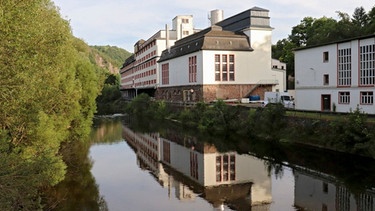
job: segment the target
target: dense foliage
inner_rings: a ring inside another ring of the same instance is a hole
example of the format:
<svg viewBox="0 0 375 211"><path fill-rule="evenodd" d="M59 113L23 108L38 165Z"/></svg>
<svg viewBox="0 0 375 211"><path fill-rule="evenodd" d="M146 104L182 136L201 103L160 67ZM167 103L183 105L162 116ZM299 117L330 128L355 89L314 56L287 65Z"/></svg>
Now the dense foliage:
<svg viewBox="0 0 375 211"><path fill-rule="evenodd" d="M272 57L281 61L287 63L287 74L294 76L294 56L293 49L300 47L310 46L332 42L350 38L372 34L375 32L375 6L367 13L363 7L359 7L355 9L353 15L350 17L347 13L337 12L339 20L331 18L325 17L318 18L308 17L303 18L300 23L292 28L291 33L288 37L278 41L275 45L272 46ZM294 88L293 84L289 84L288 88Z"/></svg>
<svg viewBox="0 0 375 211"><path fill-rule="evenodd" d="M117 75L116 75L108 73L109 74L106 74L107 77L104 83L104 85L101 91L101 94L98 96L96 100L97 104L97 115L107 115L119 113L125 113L126 103L122 98L120 90L120 81L118 73Z"/></svg>
<svg viewBox="0 0 375 211"><path fill-rule="evenodd" d="M0 6L0 104L0 158L1 162L0 173L0 210L36 210L42 207L39 192L40 188L56 184L62 180L66 171L66 167L59 152L62 143L87 136L90 129L92 118L95 111L95 99L98 94L101 83L98 70L90 61L85 52L86 48L84 42L73 37L69 24L66 20L62 19L54 4L48 0L2 0Z"/></svg>

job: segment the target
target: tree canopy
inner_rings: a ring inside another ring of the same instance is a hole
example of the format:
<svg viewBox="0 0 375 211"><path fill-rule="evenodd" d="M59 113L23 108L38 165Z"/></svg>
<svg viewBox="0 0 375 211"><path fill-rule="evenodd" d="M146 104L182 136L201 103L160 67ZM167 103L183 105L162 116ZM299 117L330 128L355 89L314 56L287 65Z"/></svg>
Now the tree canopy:
<svg viewBox="0 0 375 211"><path fill-rule="evenodd" d="M1 162L0 173L0 209L5 210L12 210L17 209L34 210L40 208L40 203L39 189L45 186L54 185L61 181L64 177L66 167L59 153L61 143L88 135L93 115L95 111L95 99L99 92L100 84L100 73L90 62L89 58L81 52L78 44L84 42L73 37L68 21L62 19L56 6L49 0L2 0L0 4L0 98L0 158Z"/></svg>

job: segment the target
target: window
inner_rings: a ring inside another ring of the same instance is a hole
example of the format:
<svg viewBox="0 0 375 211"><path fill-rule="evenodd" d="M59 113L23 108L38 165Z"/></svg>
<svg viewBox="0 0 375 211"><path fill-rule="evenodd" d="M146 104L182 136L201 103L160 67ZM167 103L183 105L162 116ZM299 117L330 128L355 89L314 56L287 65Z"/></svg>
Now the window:
<svg viewBox="0 0 375 211"><path fill-rule="evenodd" d="M167 64L162 64L162 84L169 84L169 63L165 63Z"/></svg>
<svg viewBox="0 0 375 211"><path fill-rule="evenodd" d="M360 102L362 104L373 104L373 92L361 92L360 95L360 99L361 97Z"/></svg>
<svg viewBox="0 0 375 211"><path fill-rule="evenodd" d="M235 80L234 69L235 68L234 65L234 55L229 55L229 79L230 81L234 81Z"/></svg>
<svg viewBox="0 0 375 211"><path fill-rule="evenodd" d="M169 143L165 141L163 141L163 161L164 161L168 163L170 163L170 143Z"/></svg>
<svg viewBox="0 0 375 211"><path fill-rule="evenodd" d="M373 44L374 45L361 46L360 49L360 85L365 86L370 85L374 85L375 83L375 45Z"/></svg>
<svg viewBox="0 0 375 211"><path fill-rule="evenodd" d="M222 55L221 71L222 75L222 81L228 81L228 66L227 55Z"/></svg>
<svg viewBox="0 0 375 211"><path fill-rule="evenodd" d="M338 86L350 86L351 84L351 49L349 48L345 49L342 49L338 50Z"/></svg>
<svg viewBox="0 0 375 211"><path fill-rule="evenodd" d="M328 74L324 74L323 79L323 84L325 85L329 85L329 75Z"/></svg>
<svg viewBox="0 0 375 211"><path fill-rule="evenodd" d="M235 59L234 55L228 55L224 54L222 55L216 54L215 57L215 81L234 81L235 79Z"/></svg>
<svg viewBox="0 0 375 211"><path fill-rule="evenodd" d="M324 182L323 183L323 188L322 186L323 190L324 193L328 193L328 183Z"/></svg>
<svg viewBox="0 0 375 211"><path fill-rule="evenodd" d="M189 35L189 31L183 31L183 35Z"/></svg>
<svg viewBox="0 0 375 211"><path fill-rule="evenodd" d="M328 62L329 60L329 52L323 52L323 62Z"/></svg>
<svg viewBox="0 0 375 211"><path fill-rule="evenodd" d="M215 81L219 81L221 80L220 73L220 64L221 62L220 55L216 54L218 55L215 55Z"/></svg>
<svg viewBox="0 0 375 211"><path fill-rule="evenodd" d="M198 161L197 154L193 152L190 152L190 176L196 179L198 179Z"/></svg>
<svg viewBox="0 0 375 211"><path fill-rule="evenodd" d="M350 102L350 92L339 92L339 104L349 104Z"/></svg>
<svg viewBox="0 0 375 211"><path fill-rule="evenodd" d="M236 159L235 160L235 155L231 155L225 154L226 155L222 155L216 156L216 181L219 182L234 181L236 176L235 171L236 171L235 167L235 163Z"/></svg>
<svg viewBox="0 0 375 211"><path fill-rule="evenodd" d="M222 167L221 156L217 156L216 159L216 181L219 182L221 181L221 171Z"/></svg>
<svg viewBox="0 0 375 211"><path fill-rule="evenodd" d="M189 23L189 19L184 18L183 20L182 18L182 23Z"/></svg>
<svg viewBox="0 0 375 211"><path fill-rule="evenodd" d="M192 83L197 82L197 57L195 56L191 56L193 57L189 57L189 82Z"/></svg>
<svg viewBox="0 0 375 211"><path fill-rule="evenodd" d="M322 211L328 211L328 206L326 204L322 204Z"/></svg>

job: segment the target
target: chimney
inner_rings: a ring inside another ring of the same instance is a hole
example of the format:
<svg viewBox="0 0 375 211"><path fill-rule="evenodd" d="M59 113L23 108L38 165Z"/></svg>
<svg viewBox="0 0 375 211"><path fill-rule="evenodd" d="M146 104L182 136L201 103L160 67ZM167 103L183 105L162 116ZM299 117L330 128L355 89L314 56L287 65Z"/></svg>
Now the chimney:
<svg viewBox="0 0 375 211"><path fill-rule="evenodd" d="M169 30L168 25L167 23L165 27L166 35L166 49L170 50L169 49L170 47L169 44Z"/></svg>
<svg viewBox="0 0 375 211"><path fill-rule="evenodd" d="M210 20L211 22L211 26L212 26L219 22L223 20L224 13L223 10L215 9L217 10L212 10L211 12L211 16Z"/></svg>

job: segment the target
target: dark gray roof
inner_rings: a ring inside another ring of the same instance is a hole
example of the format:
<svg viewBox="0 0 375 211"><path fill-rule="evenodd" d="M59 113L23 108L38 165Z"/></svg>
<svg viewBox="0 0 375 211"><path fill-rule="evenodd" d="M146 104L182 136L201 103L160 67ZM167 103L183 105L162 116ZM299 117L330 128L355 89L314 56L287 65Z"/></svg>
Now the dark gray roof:
<svg viewBox="0 0 375 211"><path fill-rule="evenodd" d="M222 30L239 31L248 28L251 26L253 26L265 28L271 28L269 24L269 21L270 17L268 17L268 12L270 11L259 7L254 7L252 8L235 15L228 18L216 24L220 26L224 29ZM267 12L267 16L258 16L251 13L254 11L263 12ZM259 21L254 21L257 19L265 19L267 24L264 22L259 23Z"/></svg>
<svg viewBox="0 0 375 211"><path fill-rule="evenodd" d="M167 60L202 50L224 50L247 51L253 51L249 42L249 38L245 34L241 32L223 31L221 27L217 26L213 26L189 36L177 41L174 46L169 49L163 51L161 56L158 62L166 61Z"/></svg>
<svg viewBox="0 0 375 211"><path fill-rule="evenodd" d="M122 69L126 67L128 65L134 62L135 60L135 54L133 54L127 58L120 69Z"/></svg>
<svg viewBox="0 0 375 211"><path fill-rule="evenodd" d="M312 48L319 47L327 45L336 44L347 42L354 40L360 40L370 38L375 38L375 33L373 34L366 35L350 38L344 39L330 42L313 45L300 47L294 49L294 51L296 51L308 49Z"/></svg>

